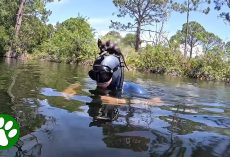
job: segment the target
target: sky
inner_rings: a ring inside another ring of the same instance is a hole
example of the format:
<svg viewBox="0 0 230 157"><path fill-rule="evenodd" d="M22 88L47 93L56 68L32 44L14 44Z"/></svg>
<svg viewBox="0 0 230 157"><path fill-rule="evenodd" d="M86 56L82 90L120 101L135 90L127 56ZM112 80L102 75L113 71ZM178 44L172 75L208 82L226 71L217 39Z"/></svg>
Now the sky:
<svg viewBox="0 0 230 157"><path fill-rule="evenodd" d="M47 4L47 8L53 12L49 18L48 23L55 24L58 22L62 22L72 17L76 17L79 15L87 18L91 26L95 30L96 38L104 35L108 32L113 30L109 28L110 24L111 24L110 20L117 21L126 22L132 20L129 17L125 18L117 18L115 13L118 13L118 9L113 4L112 0L62 0L58 2L58 0L54 0L54 2ZM226 42L230 40L230 24L224 22L223 19L218 17L218 11L212 11L207 15L197 12L191 12L190 17L190 21L196 21L202 25L206 30L206 31L211 32L217 35ZM181 30L183 25L186 21L186 14L182 14L174 12L172 12L166 23L164 25L164 30L168 38L176 33L177 30ZM120 32L123 36L128 32Z"/></svg>

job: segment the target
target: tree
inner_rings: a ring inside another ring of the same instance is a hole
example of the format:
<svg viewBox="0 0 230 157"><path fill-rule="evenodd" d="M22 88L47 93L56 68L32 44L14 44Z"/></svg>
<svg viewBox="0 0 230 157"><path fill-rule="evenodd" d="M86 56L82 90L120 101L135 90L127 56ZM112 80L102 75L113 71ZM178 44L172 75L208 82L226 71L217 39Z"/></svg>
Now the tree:
<svg viewBox="0 0 230 157"><path fill-rule="evenodd" d="M109 32L102 37L103 40L110 40L118 44L120 43L122 37L121 36L119 32L113 31L111 31Z"/></svg>
<svg viewBox="0 0 230 157"><path fill-rule="evenodd" d="M16 11L18 6L17 5L18 1L16 0L7 0L9 1L4 0L0 0L0 7L1 5L0 14L0 25L6 27L10 28L9 27L14 23L15 23L15 17Z"/></svg>
<svg viewBox="0 0 230 157"><path fill-rule="evenodd" d="M26 1L27 0L20 0L19 8L17 14L15 28L15 37L17 37L19 33L22 21L23 13L24 13L24 9Z"/></svg>
<svg viewBox="0 0 230 157"><path fill-rule="evenodd" d="M50 39L50 34L51 34L53 30L51 28L49 24L49 26L45 24L39 19L36 17L30 16L24 19L24 23L21 27L20 29L20 33L15 40L15 43L16 51L20 53L29 53L31 54L36 47L42 44L42 42L48 40L49 37Z"/></svg>
<svg viewBox="0 0 230 157"><path fill-rule="evenodd" d="M141 42L140 35L142 31L144 31L142 28L146 26L153 25L153 24L161 21L168 15L167 8L168 0L113 0L114 5L119 9L119 14L118 12L117 17L126 17L127 14L133 21L132 23L130 22L123 24L121 22L117 22L111 21L111 25L110 27L121 30L130 30L135 32L136 33L135 42L135 50L138 51Z"/></svg>
<svg viewBox="0 0 230 157"><path fill-rule="evenodd" d="M208 32L205 32L203 38L202 43L203 41L203 45L204 51L205 53L209 51L214 48L218 48L221 49L222 44L223 46L222 41L222 39L221 39L216 35L212 33Z"/></svg>
<svg viewBox="0 0 230 157"><path fill-rule="evenodd" d="M203 26L202 26L198 23L194 21L192 21L187 24L183 24L182 29L182 31L183 35L184 33L185 35L188 30L188 34L187 43L190 47L190 58L192 57L193 49L193 48L199 44L200 44L200 41L202 41L204 33L205 33L205 30Z"/></svg>
<svg viewBox="0 0 230 157"><path fill-rule="evenodd" d="M171 0L172 5L172 9L178 12L182 13L186 12L187 16L186 17L186 24L187 24L185 29L186 31L184 32L186 32L185 36L185 40L184 45L185 43L184 52L184 56L187 56L187 48L188 32L188 27L190 12L193 11L198 11L198 9L201 13L202 12L206 14L208 13L210 9L209 7L205 8L199 8L200 5L206 2L210 3L210 0L185 0L184 2L180 3L172 1Z"/></svg>
<svg viewBox="0 0 230 157"><path fill-rule="evenodd" d="M230 9L230 0L213 0L213 1L215 5L214 9L219 11L223 8L226 7L226 8ZM225 12L228 10L226 9L227 10L220 13L220 16L224 18L226 21L230 23L230 13L229 12Z"/></svg>
<svg viewBox="0 0 230 157"><path fill-rule="evenodd" d="M94 38L93 31L86 19L82 17L79 17L75 18L71 18L58 25L57 29L50 39L46 40L41 44L36 51L38 54L38 56L40 52L46 55L41 57L45 57L49 56L56 61L65 60L69 62L76 62L84 60L95 56L96 48L96 42Z"/></svg>
<svg viewBox="0 0 230 157"><path fill-rule="evenodd" d="M225 55L228 61L230 61L230 41L228 41L225 45Z"/></svg>
<svg viewBox="0 0 230 157"><path fill-rule="evenodd" d="M4 26L0 26L0 56L3 56L3 52L6 51L7 47L7 43L9 40L9 35L7 31Z"/></svg>
<svg viewBox="0 0 230 157"><path fill-rule="evenodd" d="M228 41L225 45L225 49L228 55L230 55L230 41Z"/></svg>
<svg viewBox="0 0 230 157"><path fill-rule="evenodd" d="M183 23L182 30L178 31L174 36L172 36L170 40L173 41L173 40L179 42L181 44L185 43L186 42L190 47L190 58L192 57L193 49L196 46L202 43L204 39L204 36L206 32L203 26L202 26L198 23L194 21L192 21L188 23L188 26L186 22L184 25ZM186 35L188 29L188 38L189 39L185 40L185 37Z"/></svg>
<svg viewBox="0 0 230 157"><path fill-rule="evenodd" d="M132 47L136 46L135 45L135 34L130 33L126 34L126 36L122 39L122 43L126 45L128 45Z"/></svg>
<svg viewBox="0 0 230 157"><path fill-rule="evenodd" d="M19 38L21 28L23 24L23 21L30 21L25 19L31 19L31 16L33 19L33 17L42 21L43 22L45 22L51 13L50 11L46 9L46 3L54 1L52 0L21 0L16 3L17 5L16 10L12 10L12 15L13 19L17 19L12 23L15 27L14 30L14 34L11 38L9 50L6 55L8 57L14 57L18 49L24 49L16 46L21 45L16 42L20 41ZM24 23L25 25L27 24L25 23ZM29 42L29 40L26 41Z"/></svg>
<svg viewBox="0 0 230 157"><path fill-rule="evenodd" d="M119 38L121 38L121 36L119 32L113 31L111 31L107 33L106 36L111 36Z"/></svg>
<svg viewBox="0 0 230 157"><path fill-rule="evenodd" d="M1 5L0 14L0 51L1 55L4 55L5 53L9 48L10 44L10 40L14 31L15 21L15 17L18 5L18 0L10 0L8 1L4 0L0 0L0 7Z"/></svg>
<svg viewBox="0 0 230 157"><path fill-rule="evenodd" d="M169 45L171 49L175 52L179 47L182 43L183 44L185 39L184 36L181 31L177 31L175 35L171 36L170 40L169 41Z"/></svg>

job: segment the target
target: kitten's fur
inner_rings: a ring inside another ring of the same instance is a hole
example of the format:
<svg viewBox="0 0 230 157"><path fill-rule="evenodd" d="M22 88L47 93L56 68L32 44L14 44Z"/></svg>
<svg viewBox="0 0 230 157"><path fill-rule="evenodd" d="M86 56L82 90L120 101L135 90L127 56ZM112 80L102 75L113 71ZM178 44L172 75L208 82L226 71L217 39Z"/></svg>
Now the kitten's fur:
<svg viewBox="0 0 230 157"><path fill-rule="evenodd" d="M114 54L122 57L122 58L127 69L129 70L124 59L123 53L122 55L120 48L117 46L118 45L114 43L109 40L105 42L102 42L99 38L98 40L98 46L100 50L100 53L98 54L101 54L106 51L110 54Z"/></svg>

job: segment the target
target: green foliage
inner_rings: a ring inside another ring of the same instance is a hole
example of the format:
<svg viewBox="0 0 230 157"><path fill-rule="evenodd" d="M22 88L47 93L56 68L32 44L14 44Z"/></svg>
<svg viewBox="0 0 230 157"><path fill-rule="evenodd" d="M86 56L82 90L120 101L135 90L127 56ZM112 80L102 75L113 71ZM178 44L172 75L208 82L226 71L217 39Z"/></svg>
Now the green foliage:
<svg viewBox="0 0 230 157"><path fill-rule="evenodd" d="M228 42L227 42L225 46L226 52L229 56L230 54L230 41Z"/></svg>
<svg viewBox="0 0 230 157"><path fill-rule="evenodd" d="M7 48L7 44L9 41L9 35L7 31L4 26L0 26L0 56L2 56L4 52L5 52Z"/></svg>
<svg viewBox="0 0 230 157"><path fill-rule="evenodd" d="M82 18L83 17L80 17L76 18L71 18L58 25L57 29L53 35L53 37L46 41L36 50L37 56L42 57L49 56L51 60L60 61L64 60L68 62L77 62L88 59L94 57L97 49L96 46L96 42L93 35L92 30L86 19Z"/></svg>
<svg viewBox="0 0 230 157"><path fill-rule="evenodd" d="M213 80L230 80L230 63L223 60L226 56L230 57L230 42L223 45L222 40L214 34L206 31L200 24L194 21L184 24L182 30L179 30L169 41L169 47L158 45L153 47L149 45L141 50L139 54L134 51L137 50L136 44L140 43L140 33L145 30L141 26L153 25L162 20L168 15L167 5L169 1L165 0L154 1L150 0L113 0L114 5L119 9L118 17L130 16L134 21L123 24L119 22L112 22L112 27L116 29L127 30L136 30L136 34L127 34L123 39L119 32L113 31L108 32L102 39L105 40L111 40L119 45L129 66L144 69L156 73L162 73L174 75L185 75L194 78ZM10 0L8 1L0 0L0 55L3 55L8 50L10 46L19 53L26 52L40 58L48 58L53 61L78 62L94 58L98 50L92 29L85 18L79 17L75 18L71 18L55 26L45 24L51 12L46 9L46 4L54 0L48 0L42 1L40 0L26 1L21 28L17 37L15 34L15 24L17 15L17 11L20 3L18 0ZM184 58L178 50L180 43L184 45L187 25L188 27L188 38L187 42L192 48L198 44L203 46L206 55L189 60ZM204 12L205 10L200 8L200 3L211 1L209 0L200 0L196 1L190 0L189 9L186 3L173 3L174 9L180 12L196 11L200 9ZM216 2L216 9L220 10L223 4L228 4L227 0L217 1L213 0L212 2ZM221 14L228 20L229 14ZM207 7L206 13L210 10Z"/></svg>
<svg viewBox="0 0 230 157"><path fill-rule="evenodd" d="M203 26L202 26L198 23L194 21L192 21L188 23L188 38L187 43L191 46L189 47L193 47L200 41L202 41L204 33L205 33L205 30ZM183 24L181 32L184 36L186 33L187 23L186 23L184 24Z"/></svg>
<svg viewBox="0 0 230 157"><path fill-rule="evenodd" d="M226 7L230 8L230 1L228 0L213 0L213 1L215 5L214 10L215 8L218 12L219 11L225 6L228 6ZM220 16L226 20L228 22L230 22L230 13L228 12L224 11L220 13Z"/></svg>
<svg viewBox="0 0 230 157"><path fill-rule="evenodd" d="M3 26L8 29L13 25L14 27L15 20L15 16L18 6L18 0L0 0L0 7L1 5L0 14L0 25Z"/></svg>
<svg viewBox="0 0 230 157"><path fill-rule="evenodd" d="M15 39L16 41L14 42L16 49L18 53L24 53L26 52L31 54L36 47L42 44L42 42L48 39L51 32L49 31L52 31L50 27L46 25L37 18L32 16L24 19L24 23L21 28L19 36Z"/></svg>
<svg viewBox="0 0 230 157"><path fill-rule="evenodd" d="M211 50L215 50L216 51L221 50L222 42L222 41L218 36L214 34L209 32L205 32L203 35L202 41L203 43L204 51L205 53Z"/></svg>
<svg viewBox="0 0 230 157"><path fill-rule="evenodd" d="M171 8L175 11L182 13L194 11L198 11L204 13L204 14L208 14L210 10L209 3L210 5L210 0L186 0L182 1L174 0L169 1L171 2ZM206 5L203 5L204 4Z"/></svg>
<svg viewBox="0 0 230 157"><path fill-rule="evenodd" d="M46 9L46 5L48 2L52 2L54 0L47 0L43 1L39 0L32 0L34 1L29 0L25 2L25 6L23 8L22 24L20 26L19 35L15 35L15 28L18 10L21 1L15 0L10 0L8 1L4 0L0 0L0 4L1 8L0 13L0 26L1 26L0 30L1 34L0 45L0 52L5 54L9 49L11 46L11 50L15 51L18 53L23 53L25 52L32 53L33 49L40 45L42 41L47 39L47 35L48 27L47 27L44 22L48 20L47 19L51 12L50 11Z"/></svg>
<svg viewBox="0 0 230 157"><path fill-rule="evenodd" d="M12 36L14 30L15 20L15 14L17 10L18 1L16 0L10 0L6 2L7 1L0 0L0 7L1 5L0 14L0 56L2 56L8 48L10 44L10 39Z"/></svg>
<svg viewBox="0 0 230 157"><path fill-rule="evenodd" d="M118 44L121 42L121 38L122 38L119 32L113 31L108 32L106 35L105 35L102 37L102 41L103 40L105 41L110 40Z"/></svg>
<svg viewBox="0 0 230 157"><path fill-rule="evenodd" d="M230 73L229 68L230 64L224 61L223 59L224 55L222 54L221 54L208 53L203 56L199 58L192 59L189 61L189 65L190 65L187 70L187 74L189 77L202 79L209 80L226 80Z"/></svg>
<svg viewBox="0 0 230 157"><path fill-rule="evenodd" d="M198 23L194 21L192 21L188 23L188 33L187 44L192 48L203 41L205 37L206 32L203 26L202 26ZM174 43L176 42L182 44L185 42L185 38L186 34L187 23L186 23L182 25L182 30L177 31L177 33L173 36L171 37L170 42L170 43Z"/></svg>
<svg viewBox="0 0 230 157"><path fill-rule="evenodd" d="M135 44L135 37L136 39L135 34L129 33L127 34L126 35L122 40L122 42L123 44L134 48Z"/></svg>
<svg viewBox="0 0 230 157"><path fill-rule="evenodd" d="M124 44L120 44L124 46L121 47L122 53L124 56L126 62L129 68L130 67L134 68L138 67L139 64L140 66L140 58L139 60L140 55L136 52L135 53L135 49L131 47L127 46L124 45Z"/></svg>
<svg viewBox="0 0 230 157"><path fill-rule="evenodd" d="M173 10L178 12L183 13L189 11L197 11L201 12L205 14L207 14L209 13L211 9L210 7L212 7L216 10L220 12L219 14L220 18L221 16L225 21L230 22L230 12L228 11L230 7L230 1L228 0L187 0L181 1L175 0L171 0L171 6ZM189 1L189 4L188 3ZM189 6L189 9L188 7Z"/></svg>
<svg viewBox="0 0 230 157"><path fill-rule="evenodd" d="M46 4L50 2L52 2L55 0L27 0L26 2L25 9L24 13L27 14L29 14L34 17L38 18L43 22L47 22L48 18L48 17L51 13L51 11L46 9ZM59 1L61 0L57 0Z"/></svg>
<svg viewBox="0 0 230 157"><path fill-rule="evenodd" d="M182 75L183 73L183 66L184 62L183 59L184 59L180 53L176 52L174 52L172 53L169 48L164 47L160 45L153 47L149 45L141 52L140 58L140 62L139 66L141 69L145 69L154 73L165 73L175 75Z"/></svg>
<svg viewBox="0 0 230 157"><path fill-rule="evenodd" d="M119 13L118 11L117 17L121 18L125 18L127 16L131 17L132 21L127 21L127 23L122 23L118 21L111 21L111 26L109 27L119 30L136 30L135 32L136 36L135 41L135 50L137 51L139 50L140 42L140 35L142 31L143 33L143 29L142 27L146 26L150 26L156 24L156 22L159 22L164 20L167 16L169 11L168 10L167 3L168 5L168 0L117 0L113 0L114 5L118 8Z"/></svg>
<svg viewBox="0 0 230 157"><path fill-rule="evenodd" d="M185 33L184 35L181 31L177 31L176 34L171 37L169 41L169 47L173 50L175 51L178 47L179 49L180 44L183 44L185 41L184 42L185 38Z"/></svg>
<svg viewBox="0 0 230 157"><path fill-rule="evenodd" d="M172 51L172 49L164 47L160 45L154 47L149 45L142 50L139 56L132 54L129 56L127 58L128 65L131 64L141 69L146 70L153 73L166 74L177 76L186 76L192 78L208 80L213 80L230 81L230 63L224 60L224 53L220 51L214 53L211 51L207 52L205 55L190 59L189 60L183 57L180 52Z"/></svg>
<svg viewBox="0 0 230 157"><path fill-rule="evenodd" d="M202 45L203 47L204 52L206 53L209 51L215 52L216 51L222 51L223 44L221 39L216 35L212 33L206 31L203 26L202 26L198 23L194 21L192 21L188 23L188 34L187 43L190 47L190 59L191 57L193 48L198 45ZM171 37L169 41L169 45L172 49L176 50L179 46L180 44L184 44L185 43L185 39L186 33L187 23L186 23L182 25L182 30L177 31L177 33Z"/></svg>

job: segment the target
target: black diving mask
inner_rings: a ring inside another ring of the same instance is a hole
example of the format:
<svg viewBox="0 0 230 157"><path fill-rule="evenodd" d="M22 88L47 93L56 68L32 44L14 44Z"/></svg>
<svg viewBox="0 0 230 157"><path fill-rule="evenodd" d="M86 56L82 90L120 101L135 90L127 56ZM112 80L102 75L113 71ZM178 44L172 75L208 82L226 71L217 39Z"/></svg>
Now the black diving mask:
<svg viewBox="0 0 230 157"><path fill-rule="evenodd" d="M113 69L110 68L110 67L103 65L94 65L92 70L89 71L88 74L91 79L97 81L99 83L103 83L107 82L112 78L113 74L113 72L117 70L119 68L117 67Z"/></svg>

